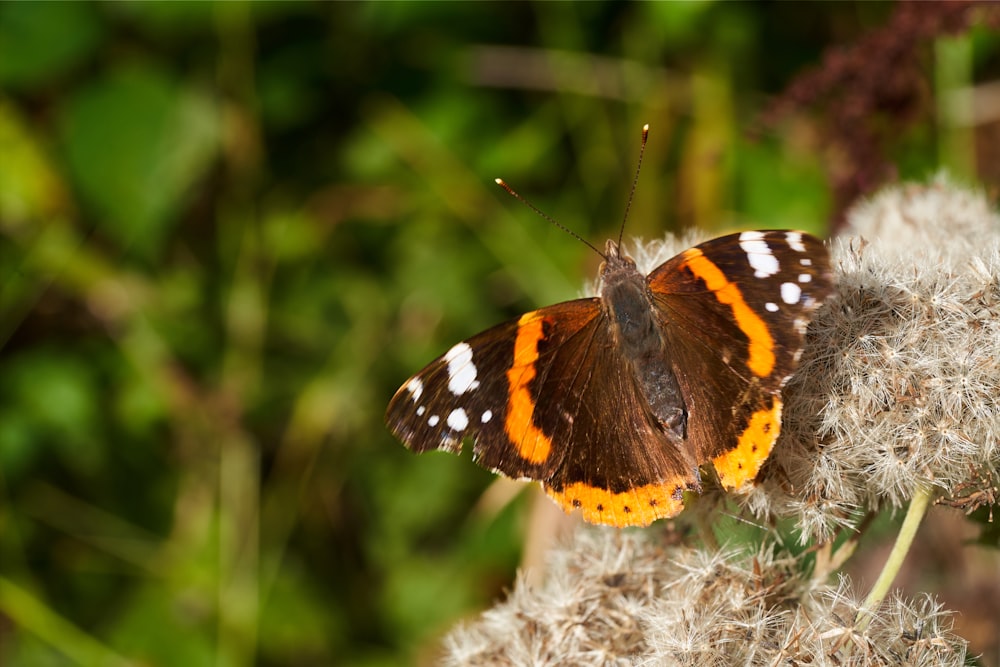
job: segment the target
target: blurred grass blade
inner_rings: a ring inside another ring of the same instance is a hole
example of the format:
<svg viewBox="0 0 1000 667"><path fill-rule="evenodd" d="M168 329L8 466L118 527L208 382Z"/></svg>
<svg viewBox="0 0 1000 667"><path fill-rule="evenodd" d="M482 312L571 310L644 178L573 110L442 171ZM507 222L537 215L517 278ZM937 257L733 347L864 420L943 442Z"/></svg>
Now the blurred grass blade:
<svg viewBox="0 0 1000 667"><path fill-rule="evenodd" d="M33 633L76 663L82 665L100 667L123 666L131 663L127 660L58 614L29 592L4 577L0 577L0 611L17 625Z"/></svg>

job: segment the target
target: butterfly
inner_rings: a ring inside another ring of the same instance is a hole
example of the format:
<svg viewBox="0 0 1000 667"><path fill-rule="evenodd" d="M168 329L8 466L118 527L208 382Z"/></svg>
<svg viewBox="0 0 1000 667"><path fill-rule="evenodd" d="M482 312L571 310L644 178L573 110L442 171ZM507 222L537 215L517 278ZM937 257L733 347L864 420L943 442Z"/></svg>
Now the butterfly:
<svg viewBox="0 0 1000 667"><path fill-rule="evenodd" d="M515 479L539 481L547 494L567 512L579 509L586 522L616 526L644 525L682 511L684 491L701 492L701 468L711 463L724 489L735 489L755 478L781 431L782 389L799 362L809 321L834 288L829 255L822 241L802 231L744 231L712 239L679 253L644 276L615 240L609 240L603 253L598 296L573 300L537 309L459 342L404 383L390 401L385 417L388 429L412 451L460 451L464 438L473 438L475 460L484 467Z"/></svg>

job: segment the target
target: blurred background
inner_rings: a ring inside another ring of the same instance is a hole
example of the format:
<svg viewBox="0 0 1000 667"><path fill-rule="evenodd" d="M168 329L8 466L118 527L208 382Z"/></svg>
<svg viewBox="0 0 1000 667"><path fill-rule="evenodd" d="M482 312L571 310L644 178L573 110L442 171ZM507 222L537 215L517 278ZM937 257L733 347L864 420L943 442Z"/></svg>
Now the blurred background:
<svg viewBox="0 0 1000 667"><path fill-rule="evenodd" d="M941 169L993 192L1000 179L1000 47L996 7L966 3L355 3L0 3L0 665L392 665L432 661L440 634L503 595L523 555L532 506L530 492L500 504L482 501L492 477L463 456L410 454L385 431L381 414L404 379L457 341L527 309L576 296L600 258L495 187L499 175L544 211L600 247L620 224L645 122L652 130L626 235L650 238L694 228L717 232L756 227L797 227L828 236L856 197L899 179L924 179Z"/></svg>

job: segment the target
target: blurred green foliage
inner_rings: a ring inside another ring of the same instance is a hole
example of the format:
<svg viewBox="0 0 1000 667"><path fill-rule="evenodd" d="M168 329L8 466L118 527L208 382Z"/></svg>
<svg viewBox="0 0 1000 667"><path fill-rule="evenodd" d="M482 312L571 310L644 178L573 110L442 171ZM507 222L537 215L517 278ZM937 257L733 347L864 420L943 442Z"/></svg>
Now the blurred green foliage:
<svg viewBox="0 0 1000 667"><path fill-rule="evenodd" d="M766 102L832 44L846 43L887 20L890 4L598 3L573 4L61 3L0 3L0 664L287 665L396 664L430 658L438 633L501 594L517 567L526 521L522 500L495 515L471 510L491 478L464 457L412 456L384 431L381 414L395 387L450 344L527 308L574 296L598 261L586 248L538 219L492 184L500 174L541 208L595 244L617 230L645 121L653 127L627 233L649 238L685 228L796 227L823 233L830 217L829 154L817 149L815 130L801 115L756 140L745 133ZM898 157L906 175L920 176L942 164L969 165L969 145L928 127L899 136ZM935 85L965 87L997 56L993 42L972 36L948 52Z"/></svg>

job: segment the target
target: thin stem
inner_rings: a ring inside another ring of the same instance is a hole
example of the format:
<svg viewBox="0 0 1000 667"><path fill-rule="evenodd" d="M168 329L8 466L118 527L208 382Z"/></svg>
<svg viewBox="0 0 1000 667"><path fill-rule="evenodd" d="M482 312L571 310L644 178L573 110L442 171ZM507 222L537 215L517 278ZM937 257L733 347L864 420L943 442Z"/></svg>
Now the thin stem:
<svg viewBox="0 0 1000 667"><path fill-rule="evenodd" d="M900 569L914 539L920 524L934 495L930 488L917 489L912 499L892 550L880 574L857 616L855 626L860 631L864 631L868 626L875 611L883 601Z"/></svg>

